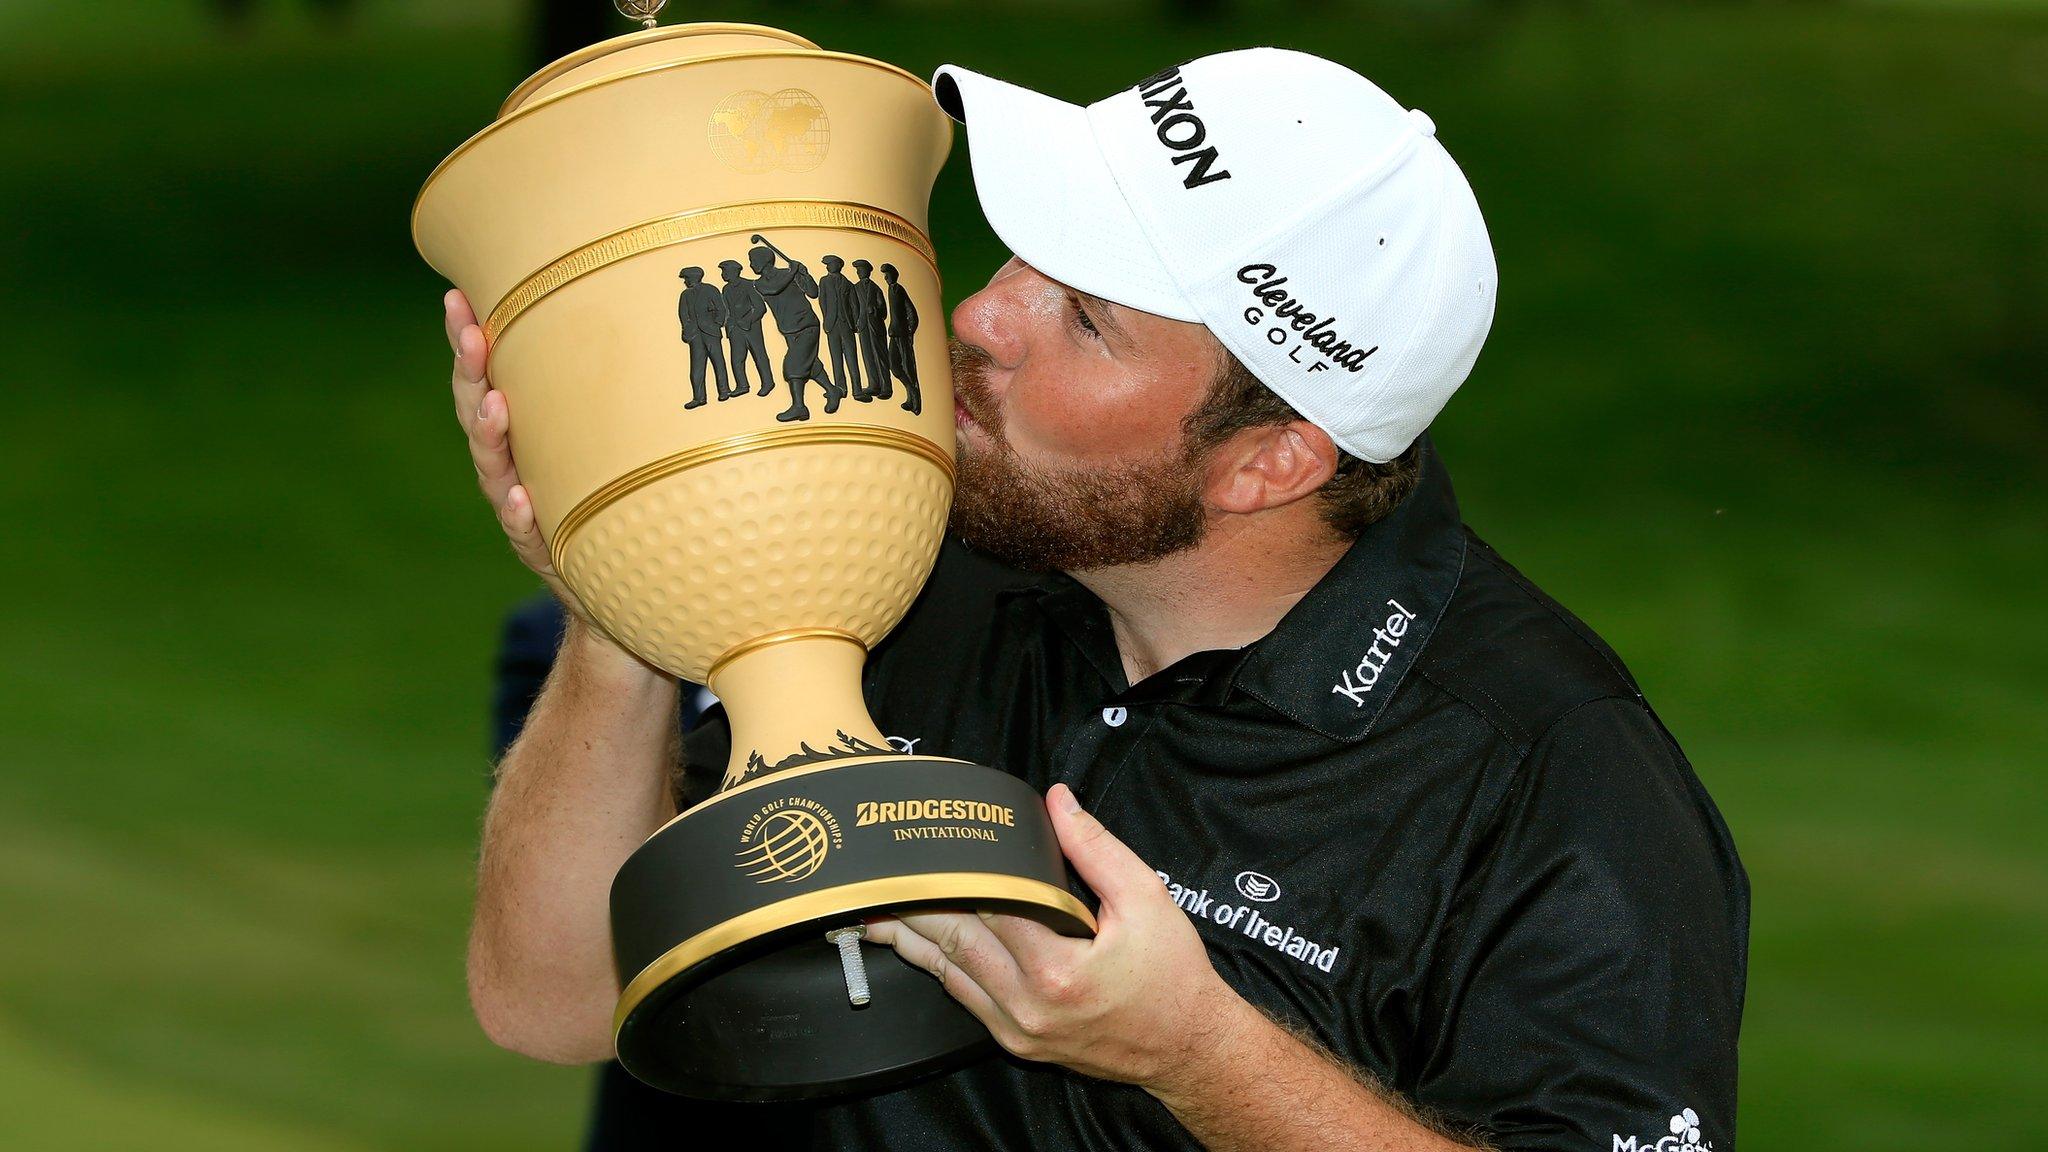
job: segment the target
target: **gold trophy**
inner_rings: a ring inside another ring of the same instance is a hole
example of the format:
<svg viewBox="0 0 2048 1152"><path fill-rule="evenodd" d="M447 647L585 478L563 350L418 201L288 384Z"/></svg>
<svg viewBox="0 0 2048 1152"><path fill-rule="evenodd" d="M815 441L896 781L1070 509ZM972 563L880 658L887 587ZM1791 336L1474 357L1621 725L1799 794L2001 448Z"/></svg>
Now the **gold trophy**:
<svg viewBox="0 0 2048 1152"><path fill-rule="evenodd" d="M654 25L658 2L620 3L647 27L565 56L516 87L494 122L456 149L429 177L412 214L415 245L484 315L493 381L513 412L513 450L557 571L606 633L652 665L709 687L727 706L734 741L720 790L655 833L620 869L610 899L621 996L614 1022L618 1056L634 1076L665 1090L717 1099L787 1100L882 1090L987 1052L988 1033L928 976L887 955L864 964L861 916L920 907L987 908L1028 916L1071 936L1093 932L1093 915L1074 894L1039 795L1011 774L942 757L897 754L866 711L859 679L868 650L900 620L930 572L947 519L954 468L951 382L939 282L926 222L930 187L951 146L951 126L919 78L880 61L826 50L782 30L743 24Z"/></svg>

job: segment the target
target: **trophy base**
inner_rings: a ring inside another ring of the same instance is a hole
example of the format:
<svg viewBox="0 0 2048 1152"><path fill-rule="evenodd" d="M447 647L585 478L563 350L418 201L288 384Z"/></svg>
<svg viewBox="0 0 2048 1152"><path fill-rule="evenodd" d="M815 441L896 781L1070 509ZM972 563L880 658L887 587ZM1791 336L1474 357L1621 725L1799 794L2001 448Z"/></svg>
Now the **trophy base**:
<svg viewBox="0 0 2048 1152"><path fill-rule="evenodd" d="M612 889L613 940L624 989L615 1019L616 1050L626 1071L658 1089L705 1099L764 1101L819 1099L880 1092L972 1060L995 1048L985 1028L931 977L880 946L861 944L871 995L866 1005L851 1005L837 947L824 938L827 930L859 926L863 916L925 908L988 909L1029 917L1069 936L1087 936L1095 930L1091 911L1068 890L1065 864L1039 795L1015 776L965 762L925 757L877 757L810 765L760 777L713 796L660 829L622 867Z"/></svg>

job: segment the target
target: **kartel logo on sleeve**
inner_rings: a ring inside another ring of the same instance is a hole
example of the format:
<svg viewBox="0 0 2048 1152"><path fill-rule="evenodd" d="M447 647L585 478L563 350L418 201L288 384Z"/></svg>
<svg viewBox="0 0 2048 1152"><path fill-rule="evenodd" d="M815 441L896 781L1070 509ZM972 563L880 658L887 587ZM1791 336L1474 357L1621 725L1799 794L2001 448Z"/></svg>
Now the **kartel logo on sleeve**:
<svg viewBox="0 0 2048 1152"><path fill-rule="evenodd" d="M1390 597L1385 604L1391 610L1384 624L1372 630L1373 643L1359 659L1355 668L1346 669L1332 689L1333 693L1346 697L1355 706L1362 707L1399 649L1412 624L1418 616Z"/></svg>

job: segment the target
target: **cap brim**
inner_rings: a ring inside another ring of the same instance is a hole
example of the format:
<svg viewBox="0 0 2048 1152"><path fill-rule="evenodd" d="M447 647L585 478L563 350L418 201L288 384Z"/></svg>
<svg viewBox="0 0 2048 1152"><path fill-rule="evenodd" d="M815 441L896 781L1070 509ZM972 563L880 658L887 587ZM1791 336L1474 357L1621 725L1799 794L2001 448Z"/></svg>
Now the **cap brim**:
<svg viewBox="0 0 2048 1152"><path fill-rule="evenodd" d="M934 73L932 88L942 110L968 126L972 170L978 198L991 228L1014 254L1049 278L1102 299L1177 320L1198 321L1199 317L1153 250L1104 161L1084 108L950 64Z"/></svg>

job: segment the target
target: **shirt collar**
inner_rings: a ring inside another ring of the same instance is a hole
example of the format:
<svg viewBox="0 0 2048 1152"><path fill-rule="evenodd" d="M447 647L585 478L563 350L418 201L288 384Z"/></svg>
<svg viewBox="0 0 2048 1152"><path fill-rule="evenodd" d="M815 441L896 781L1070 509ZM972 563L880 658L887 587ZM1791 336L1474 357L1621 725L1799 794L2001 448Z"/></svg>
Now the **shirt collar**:
<svg viewBox="0 0 2048 1152"><path fill-rule="evenodd" d="M1083 586L1064 574L1047 575L1028 586L1049 618L1069 637L1111 690L1113 703L1177 702L1220 706L1237 690L1330 739L1355 740L1367 734L1433 632L1462 571L1466 542L1448 473L1425 436L1417 486L1389 515L1367 528L1339 560L1266 636L1242 649L1195 652L1135 685L1128 685L1104 604Z"/></svg>
<svg viewBox="0 0 2048 1152"><path fill-rule="evenodd" d="M1459 580L1467 542L1450 480L1432 444L1425 437L1420 454L1420 477L1416 487L1389 515L1367 528L1332 569L1286 614L1272 632L1253 644L1235 679L1237 688L1316 732L1341 741L1366 736L1430 638Z"/></svg>

